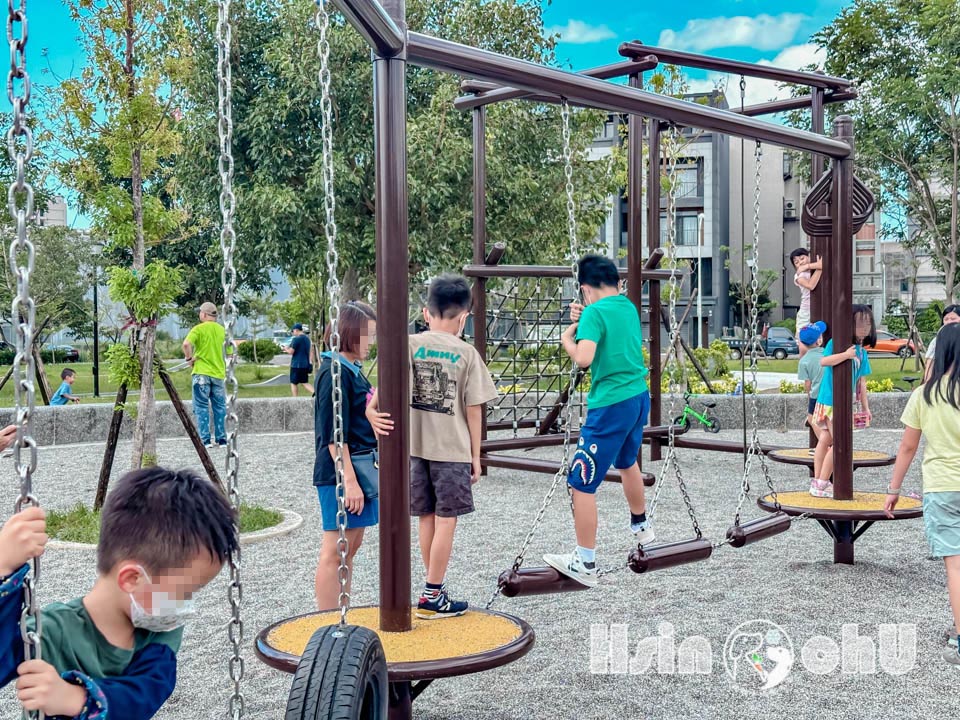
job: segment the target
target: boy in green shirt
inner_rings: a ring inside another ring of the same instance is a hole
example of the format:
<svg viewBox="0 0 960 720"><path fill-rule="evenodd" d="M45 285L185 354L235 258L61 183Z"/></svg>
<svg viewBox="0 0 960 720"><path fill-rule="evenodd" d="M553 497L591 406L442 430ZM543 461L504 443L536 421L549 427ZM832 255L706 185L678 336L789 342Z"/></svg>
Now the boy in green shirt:
<svg viewBox="0 0 960 720"><path fill-rule="evenodd" d="M175 471L154 467L126 473L114 486L103 507L97 557L97 580L88 594L65 603L54 603L40 610L41 660L25 660L19 620L31 560L42 555L47 541L44 510L32 506L17 513L0 528L0 687L16 680L17 697L26 711L41 710L46 716L79 720L150 720L173 692L183 625L194 615L193 596L218 574L224 562L238 547L235 514L221 491L210 482L189 471Z"/></svg>
<svg viewBox="0 0 960 720"><path fill-rule="evenodd" d="M595 495L611 464L620 470L623 490L631 513L631 529L640 545L653 542L654 534L646 519L644 487L638 461L644 426L649 415L650 399L646 378L648 371L643 362L641 325L637 307L619 292L619 271L609 258L587 254L579 262L578 278L586 306L571 305L572 325L565 330L561 338L564 349L578 366L591 370L591 388L587 398L588 412L570 468L568 483L572 490L577 548L570 554L544 555L545 562L560 572L589 587L597 585L595 554L597 526L597 509Z"/></svg>

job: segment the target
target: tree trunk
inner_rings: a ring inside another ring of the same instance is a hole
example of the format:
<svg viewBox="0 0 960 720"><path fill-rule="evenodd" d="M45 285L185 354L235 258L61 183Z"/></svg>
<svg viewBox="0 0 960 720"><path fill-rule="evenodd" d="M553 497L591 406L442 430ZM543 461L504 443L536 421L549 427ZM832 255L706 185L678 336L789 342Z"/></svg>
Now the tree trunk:
<svg viewBox="0 0 960 720"><path fill-rule="evenodd" d="M156 464L156 410L153 384L154 370L153 370L156 336L155 318L136 318L137 324L134 331L138 334L137 348L141 370L141 383L137 415L134 427L131 465L133 469ZM141 148L135 143L131 153L131 190L132 210L135 232L135 243L133 249L133 270L142 273L146 265L143 213L143 184ZM135 25L134 0L125 0L126 19L125 36L125 58L124 73L126 77L128 100L132 102L136 96L136 78L134 60Z"/></svg>
<svg viewBox="0 0 960 720"><path fill-rule="evenodd" d="M960 222L960 185L960 142L955 136L952 148L953 152L953 170L951 202L950 246L951 252L947 255L951 258L945 270L946 306L953 304L957 277L958 254L960 254L960 243L958 243L958 222Z"/></svg>

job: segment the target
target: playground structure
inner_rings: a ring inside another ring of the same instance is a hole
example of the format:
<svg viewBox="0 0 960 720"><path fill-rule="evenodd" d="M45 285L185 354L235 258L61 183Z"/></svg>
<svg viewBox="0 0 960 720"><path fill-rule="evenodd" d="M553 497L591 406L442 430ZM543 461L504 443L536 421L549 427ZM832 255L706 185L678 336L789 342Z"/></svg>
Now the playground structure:
<svg viewBox="0 0 960 720"><path fill-rule="evenodd" d="M410 605L411 580L408 428L405 420L409 398L408 354L409 288L407 275L386 269L408 266L405 72L408 63L472 78L471 95L455 101L458 108L474 111L474 258L463 271L477 282L475 344L488 357L486 282L492 278L566 278L570 269L500 265L505 248L488 246L485 234L485 105L493 101L526 97L536 102L561 102L566 126L570 105L590 107L628 116L630 218L626 275L628 296L641 309L643 283L649 283L650 318L661 318L660 283L667 279L674 287L677 271L658 270L660 163L648 164L648 263L642 262L640 189L643 183L642 144L645 136L651 159L660 157L661 133L675 126L698 127L757 142L768 142L813 154L818 204L829 205L829 214L821 215L815 205L804 209L813 232L813 251L835 264L813 313L828 318L840 352L851 336L852 248L855 221L871 198L854 193L852 120L841 115L834 123L832 137L823 137L823 105L855 97L848 80L709 58L628 43L619 49L628 60L582 73L566 72L407 30L404 0L338 0L337 7L374 50L373 68L375 121L378 348L381 409L397 419L395 431L380 444L380 603L375 613L381 633L414 633ZM644 92L643 72L665 62L802 84L812 89L808 95L730 112ZM660 368L660 332L651 332L652 431L648 433L653 459L660 459L666 437L669 465L682 445L745 453L746 468L735 520L724 543L736 547L784 531L790 525L764 468L771 494L757 503L776 514L740 526L740 510L747 495L750 458L764 455L755 431L749 451L745 444L681 438L672 425L661 426ZM532 644L532 630L529 639L465 657L453 654L423 666L408 658L389 665L391 719L411 718L413 698L433 679L495 667L519 658ZM576 391L576 370L571 370L570 380L546 415L529 418L514 417L490 428L537 428L538 437L485 441L485 464L498 465L493 450L563 444L565 456L559 467L511 456L498 464L526 470L556 472L552 492L567 466L566 450L572 438L572 396ZM678 468L674 465L694 526L696 538L632 553L628 564L636 573L709 557L714 545L701 535ZM852 408L841 404L836 408L835 486L837 522L857 522L841 508L853 498ZM298 658L295 651L273 645L287 624L304 620L297 618L280 622L259 634L257 646L261 659L291 672ZM813 109L813 133L755 120L756 115L802 107ZM540 571L533 568L526 581L528 593L561 591L557 577L532 577ZM297 673L299 694L314 676L302 668L318 663L317 648L308 646ZM835 562L852 562L852 533L836 533ZM850 366L844 363L835 370L836 395L852 394ZM554 422L565 406L567 418L561 439ZM629 87L608 83L606 79L629 75ZM834 161L830 174L823 173L823 157ZM817 509L801 508L794 515L815 516ZM670 316L671 341L676 341L676 321ZM500 616L522 629L521 619ZM341 597L340 628L347 612ZM575 245L576 231L571 218L571 247ZM821 236L824 225L829 229L829 242ZM568 208L572 201L572 188L568 182Z"/></svg>

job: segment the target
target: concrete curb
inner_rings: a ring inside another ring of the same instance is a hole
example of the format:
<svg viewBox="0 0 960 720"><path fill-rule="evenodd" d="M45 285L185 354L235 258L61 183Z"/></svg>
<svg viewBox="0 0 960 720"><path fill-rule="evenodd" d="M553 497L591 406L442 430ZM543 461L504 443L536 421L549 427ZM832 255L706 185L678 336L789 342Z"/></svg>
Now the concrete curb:
<svg viewBox="0 0 960 720"><path fill-rule="evenodd" d="M253 545L272 539L290 534L301 527L304 521L302 516L295 512L276 508L265 508L281 513L282 519L278 525L253 532L241 534L240 541L241 546ZM62 541L51 539L46 546L47 549L72 551L79 550L87 550L96 551L97 544Z"/></svg>

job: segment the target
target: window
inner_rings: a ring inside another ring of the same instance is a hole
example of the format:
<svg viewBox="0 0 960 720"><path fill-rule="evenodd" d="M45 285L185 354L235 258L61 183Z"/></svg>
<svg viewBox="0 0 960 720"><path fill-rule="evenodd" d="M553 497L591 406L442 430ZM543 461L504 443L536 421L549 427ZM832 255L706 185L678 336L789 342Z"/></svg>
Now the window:
<svg viewBox="0 0 960 720"><path fill-rule="evenodd" d="M910 289L909 284L909 280L907 279L903 279L900 283L900 291L903 292L909 292Z"/></svg>
<svg viewBox="0 0 960 720"><path fill-rule="evenodd" d="M676 218L676 246L697 246L699 242L699 233L698 214L689 212L678 212ZM660 215L660 234L661 246L665 246L668 241L668 229L666 215L665 213Z"/></svg>
<svg viewBox="0 0 960 720"><path fill-rule="evenodd" d="M676 197L680 198L689 197L696 197L698 194L698 170L696 166L678 167L675 174L677 185Z"/></svg>
<svg viewBox="0 0 960 720"><path fill-rule="evenodd" d="M858 255L855 259L855 273L871 273L875 272L874 267L874 256L870 255Z"/></svg>

